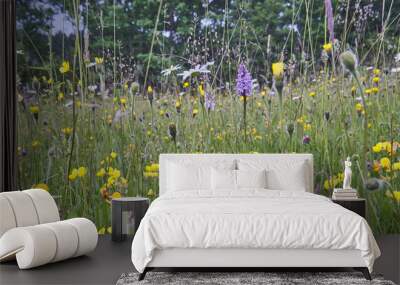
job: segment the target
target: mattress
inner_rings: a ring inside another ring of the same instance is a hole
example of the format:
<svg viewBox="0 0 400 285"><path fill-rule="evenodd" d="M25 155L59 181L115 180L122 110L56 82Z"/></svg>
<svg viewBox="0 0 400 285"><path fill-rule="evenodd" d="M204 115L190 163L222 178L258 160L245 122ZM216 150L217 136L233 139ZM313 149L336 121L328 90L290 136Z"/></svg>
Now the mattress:
<svg viewBox="0 0 400 285"><path fill-rule="evenodd" d="M374 261L380 254L379 249L368 225L364 218L332 202L328 198L311 193L296 191L285 191L258 189L249 189L239 191L223 191L215 192L193 191L173 192L164 194L153 202L141 223L132 243L132 261L136 269L141 272L151 263L157 251L171 249L258 249L341 250L359 250L362 259L371 272Z"/></svg>

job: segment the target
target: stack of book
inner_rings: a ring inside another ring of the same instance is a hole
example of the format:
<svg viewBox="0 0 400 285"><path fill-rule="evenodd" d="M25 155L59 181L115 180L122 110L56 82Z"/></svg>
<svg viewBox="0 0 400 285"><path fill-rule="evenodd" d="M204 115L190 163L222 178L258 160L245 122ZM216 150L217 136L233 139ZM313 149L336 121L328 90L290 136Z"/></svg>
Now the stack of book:
<svg viewBox="0 0 400 285"><path fill-rule="evenodd" d="M342 200L349 199L349 200L358 198L357 191L356 189L347 189L335 188L332 197L332 199L338 200Z"/></svg>

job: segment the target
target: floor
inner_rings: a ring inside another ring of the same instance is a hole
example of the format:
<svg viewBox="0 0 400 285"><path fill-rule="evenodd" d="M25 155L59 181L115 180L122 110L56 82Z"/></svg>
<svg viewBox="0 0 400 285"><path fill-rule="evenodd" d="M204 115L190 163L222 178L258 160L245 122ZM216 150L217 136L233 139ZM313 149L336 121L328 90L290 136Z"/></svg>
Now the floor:
<svg viewBox="0 0 400 285"><path fill-rule="evenodd" d="M130 240L118 243L112 242L110 235L101 235L96 250L87 256L83 256L72 259L27 270L19 270L15 262L11 262L0 264L0 285L23 284L102 284L115 284L122 273L135 271L130 258L131 242Z"/></svg>
<svg viewBox="0 0 400 285"><path fill-rule="evenodd" d="M23 284L115 284L121 274L125 272L130 272L135 271L130 260L130 252L131 240L119 243L112 242L110 235L104 235L99 237L99 243L96 251L88 255L28 270L19 270L15 262L9 262L0 265L0 285ZM400 284L400 235L390 235L376 239L382 251L382 257L377 260L374 268L376 273L384 274L385 279L393 280L396 284Z"/></svg>

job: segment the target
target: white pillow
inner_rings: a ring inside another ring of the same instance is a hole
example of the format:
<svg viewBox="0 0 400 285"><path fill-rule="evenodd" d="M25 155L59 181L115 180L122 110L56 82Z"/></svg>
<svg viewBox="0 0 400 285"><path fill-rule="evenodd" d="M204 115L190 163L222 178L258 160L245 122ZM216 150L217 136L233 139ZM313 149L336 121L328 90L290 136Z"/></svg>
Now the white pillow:
<svg viewBox="0 0 400 285"><path fill-rule="evenodd" d="M168 170L167 187L168 191L175 191L196 190L200 190L204 189L208 190L211 189L211 167L204 166L184 165L172 163L168 163Z"/></svg>
<svg viewBox="0 0 400 285"><path fill-rule="evenodd" d="M304 167L305 167L304 163L294 165L290 168L286 170L272 169L274 170L268 170L267 173L268 188L271 189L277 190L300 191L306 192L307 186L307 177L304 173Z"/></svg>
<svg viewBox="0 0 400 285"><path fill-rule="evenodd" d="M235 170L227 169L220 169L212 168L211 174L212 188L214 190L222 190L222 189L231 191L236 189L236 172Z"/></svg>
<svg viewBox="0 0 400 285"><path fill-rule="evenodd" d="M254 159L250 160L238 160L238 170L253 170L266 169L267 189L279 190L298 191L306 191L309 187L310 182L308 177L308 165L307 161L296 161L284 159L274 160L260 160Z"/></svg>
<svg viewBox="0 0 400 285"><path fill-rule="evenodd" d="M237 187L238 189L243 188L267 188L267 172L264 168L263 170L236 170L236 175Z"/></svg>

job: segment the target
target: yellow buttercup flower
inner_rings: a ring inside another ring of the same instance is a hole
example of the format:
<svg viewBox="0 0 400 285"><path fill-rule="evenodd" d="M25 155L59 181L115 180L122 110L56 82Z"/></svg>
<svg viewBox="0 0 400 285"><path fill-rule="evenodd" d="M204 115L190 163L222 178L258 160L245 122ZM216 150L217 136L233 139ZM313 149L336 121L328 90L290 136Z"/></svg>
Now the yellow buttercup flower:
<svg viewBox="0 0 400 285"><path fill-rule="evenodd" d="M67 127L66 128L62 128L61 131L64 135L68 136L72 133L73 129L74 128Z"/></svg>
<svg viewBox="0 0 400 285"><path fill-rule="evenodd" d="M69 72L70 68L70 65L68 61L63 61L63 62L60 67L59 69L60 73L64 74L68 72Z"/></svg>
<svg viewBox="0 0 400 285"><path fill-rule="evenodd" d="M303 124L304 123L304 119L302 115L301 117L300 117L296 120L298 124Z"/></svg>
<svg viewBox="0 0 400 285"><path fill-rule="evenodd" d="M186 88L188 88L190 85L190 83L186 81L186 82L183 83L183 87Z"/></svg>
<svg viewBox="0 0 400 285"><path fill-rule="evenodd" d="M72 181L76 180L76 179L78 176L78 170L74 168L73 170L72 168L72 170L68 177L70 181Z"/></svg>
<svg viewBox="0 0 400 285"><path fill-rule="evenodd" d="M103 64L104 60L102 57L95 57L95 63L98 65Z"/></svg>
<svg viewBox="0 0 400 285"><path fill-rule="evenodd" d="M386 192L386 196L390 198L392 198L398 202L400 202L400 191L391 191L387 190Z"/></svg>
<svg viewBox="0 0 400 285"><path fill-rule="evenodd" d="M377 68L373 70L373 74L375 75L379 75L380 73L380 69L377 69Z"/></svg>
<svg viewBox="0 0 400 285"><path fill-rule="evenodd" d="M380 79L379 77L375 77L371 80L375 83L379 83Z"/></svg>
<svg viewBox="0 0 400 285"><path fill-rule="evenodd" d="M96 174L97 177L105 177L103 176L107 173L106 172L104 168L101 168Z"/></svg>
<svg viewBox="0 0 400 285"><path fill-rule="evenodd" d="M147 165L145 166L144 177L148 178L149 177L158 177L159 165L158 163L153 163L149 165Z"/></svg>
<svg viewBox="0 0 400 285"><path fill-rule="evenodd" d="M120 170L116 169L114 169L113 176L114 178L118 178L122 175L121 174Z"/></svg>
<svg viewBox="0 0 400 285"><path fill-rule="evenodd" d="M371 92L375 94L379 92L379 88L378 87L374 87L370 90L373 91Z"/></svg>
<svg viewBox="0 0 400 285"><path fill-rule="evenodd" d="M355 106L355 107L358 112L362 112L363 110L364 109L362 104L361 103L357 103Z"/></svg>
<svg viewBox="0 0 400 285"><path fill-rule="evenodd" d="M384 157L380 159L380 163L382 167L383 168L387 170L390 170L391 164L391 162L389 158L385 157Z"/></svg>
<svg viewBox="0 0 400 285"><path fill-rule="evenodd" d="M64 93L63 92L59 92L58 97L57 96L58 101L62 101L64 98Z"/></svg>
<svg viewBox="0 0 400 285"><path fill-rule="evenodd" d="M392 168L393 170L398 171L400 170L400 162L395 162L394 164L393 162Z"/></svg>
<svg viewBox="0 0 400 285"><path fill-rule="evenodd" d="M323 46L323 50L328 53L332 51L332 46L333 48L332 43L329 42L329 43L324 44Z"/></svg>
<svg viewBox="0 0 400 285"><path fill-rule="evenodd" d="M111 158L114 159L117 157L117 153L113 151L112 151L110 155Z"/></svg>
<svg viewBox="0 0 400 285"><path fill-rule="evenodd" d="M192 114L193 118L194 117L198 114L198 109L193 109Z"/></svg>
<svg viewBox="0 0 400 285"><path fill-rule="evenodd" d="M378 153L382 151L382 144L380 143L378 143L372 147L372 149L374 153Z"/></svg>
<svg viewBox="0 0 400 285"><path fill-rule="evenodd" d="M110 176L107 180L106 186L108 187L112 187L115 182L116 179L114 177Z"/></svg>
<svg viewBox="0 0 400 285"><path fill-rule="evenodd" d="M81 167L83 166L79 167L77 171L78 171L77 174L79 177L84 177L87 173L87 168L85 167Z"/></svg>
<svg viewBox="0 0 400 285"><path fill-rule="evenodd" d="M123 106L124 105L127 103L127 99L123 97L121 99L120 97L120 102Z"/></svg>
<svg viewBox="0 0 400 285"><path fill-rule="evenodd" d="M121 198L122 196L120 192L115 192L110 196L114 199Z"/></svg>
<svg viewBox="0 0 400 285"><path fill-rule="evenodd" d="M29 107L31 113L34 114L38 114L40 110L39 106L35 105L31 106L30 105L30 109Z"/></svg>
<svg viewBox="0 0 400 285"><path fill-rule="evenodd" d="M40 183L32 185L32 188L37 189L41 189L47 191L49 191L49 188L47 184L43 183Z"/></svg>
<svg viewBox="0 0 400 285"><path fill-rule="evenodd" d="M307 123L306 124L305 123L303 127L304 131L308 131L311 130L312 127L311 124Z"/></svg>
<svg viewBox="0 0 400 285"><path fill-rule="evenodd" d="M108 171L108 175L112 178L117 179L119 178L121 174L120 170L112 168L113 167L109 167Z"/></svg>
<svg viewBox="0 0 400 285"><path fill-rule="evenodd" d="M316 93L314 92L310 92L308 95L311 97L315 97Z"/></svg>
<svg viewBox="0 0 400 285"><path fill-rule="evenodd" d="M154 163L150 165L149 171L155 172L159 171L159 165L158 163Z"/></svg>
<svg viewBox="0 0 400 285"><path fill-rule="evenodd" d="M277 79L281 79L283 77L284 69L284 63L282 62L277 62L272 64L272 70L273 76Z"/></svg>
<svg viewBox="0 0 400 285"><path fill-rule="evenodd" d="M391 154L393 150L393 153L395 153L397 148L397 143L394 142L393 144L394 146L392 150L392 143L388 141L384 141L386 142L380 142L373 146L372 148L373 152L378 153L382 151L386 151L387 153Z"/></svg>
<svg viewBox="0 0 400 285"><path fill-rule="evenodd" d="M149 93L152 93L153 91L153 89L151 85L149 85L147 89L148 94Z"/></svg>
<svg viewBox="0 0 400 285"><path fill-rule="evenodd" d="M104 235L106 231L105 227L101 227L103 228L98 229L98 234L100 235Z"/></svg>

